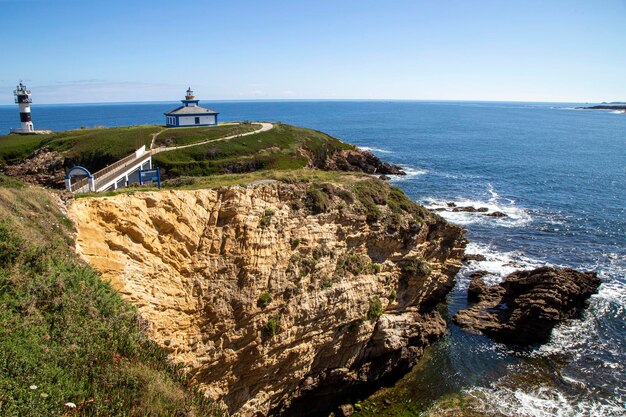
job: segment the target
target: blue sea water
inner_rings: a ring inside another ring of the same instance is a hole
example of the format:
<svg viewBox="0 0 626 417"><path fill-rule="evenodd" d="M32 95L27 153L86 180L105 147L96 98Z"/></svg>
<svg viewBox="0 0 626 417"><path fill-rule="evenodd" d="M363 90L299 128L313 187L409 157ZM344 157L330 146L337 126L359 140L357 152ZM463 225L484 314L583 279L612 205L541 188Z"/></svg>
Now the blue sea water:
<svg viewBox="0 0 626 417"><path fill-rule="evenodd" d="M617 416L626 414L626 115L603 111L579 111L573 103L416 102L381 101L258 101L254 102L202 102L220 112L221 121L238 120L280 121L321 130L371 151L387 161L404 166L409 175L391 179L413 199L431 208L442 208L449 202L503 212L508 217L494 218L474 213L439 212L450 221L468 228L469 252L485 254L486 261L469 263L458 275L457 285L449 297L449 316L464 306L469 273L476 270L489 271L488 279L495 282L514 270L548 264L598 271L604 283L582 318L556 327L549 344L524 350L514 350L477 335L465 333L451 323L448 337L434 347L428 377L412 375L400 383L415 387L410 393L426 403L448 393L463 392L480 402L485 412L516 416ZM163 123L163 113L177 105L173 103L158 103L71 105L34 105L32 111L35 128L59 130L87 127ZM0 106L0 133L18 125L16 106Z"/></svg>

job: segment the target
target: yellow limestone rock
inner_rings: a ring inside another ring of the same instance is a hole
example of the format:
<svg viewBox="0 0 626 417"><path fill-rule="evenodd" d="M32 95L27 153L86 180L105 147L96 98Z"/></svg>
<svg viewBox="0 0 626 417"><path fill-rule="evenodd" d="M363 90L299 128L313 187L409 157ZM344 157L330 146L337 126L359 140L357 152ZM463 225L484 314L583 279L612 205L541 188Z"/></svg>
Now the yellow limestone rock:
<svg viewBox="0 0 626 417"><path fill-rule="evenodd" d="M462 229L445 224L438 216L428 214L420 223L409 213L392 214L387 206L381 206L381 219L368 221L358 203L347 198L339 185L328 192L330 204L325 213L313 214L306 206L309 185L273 183L257 186L185 191L179 190L137 193L75 200L68 211L77 228L76 250L148 320L150 337L167 350L172 361L181 364L205 395L223 403L231 412L246 416L280 412L313 390L340 380L346 386L371 380L393 371L394 363L420 356L422 348L445 331L445 323L432 308L451 286L465 243ZM382 367L376 358L385 358Z"/></svg>

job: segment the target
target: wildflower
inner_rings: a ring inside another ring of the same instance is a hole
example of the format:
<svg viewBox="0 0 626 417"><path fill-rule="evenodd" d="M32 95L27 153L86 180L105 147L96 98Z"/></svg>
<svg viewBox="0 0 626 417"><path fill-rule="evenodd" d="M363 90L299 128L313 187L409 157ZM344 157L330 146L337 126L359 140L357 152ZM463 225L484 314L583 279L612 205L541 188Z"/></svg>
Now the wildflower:
<svg viewBox="0 0 626 417"><path fill-rule="evenodd" d="M46 398L50 395L46 393L41 392L43 393L40 394L40 397L45 399Z"/></svg>
<svg viewBox="0 0 626 417"><path fill-rule="evenodd" d="M29 388L32 390L34 390L38 389L38 386L33 384L32 386L31 384Z"/></svg>
<svg viewBox="0 0 626 417"><path fill-rule="evenodd" d="M71 408L76 408L76 404L72 402L68 402L64 404L66 407Z"/></svg>

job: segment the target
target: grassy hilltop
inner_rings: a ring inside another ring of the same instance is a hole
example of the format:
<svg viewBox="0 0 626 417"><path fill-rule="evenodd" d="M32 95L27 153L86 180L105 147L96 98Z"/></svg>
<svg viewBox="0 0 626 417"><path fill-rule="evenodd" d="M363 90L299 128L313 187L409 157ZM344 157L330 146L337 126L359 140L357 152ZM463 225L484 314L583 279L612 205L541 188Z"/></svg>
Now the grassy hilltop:
<svg viewBox="0 0 626 417"><path fill-rule="evenodd" d="M257 130L262 126L252 123L230 123L212 127L170 128L159 126L142 126L84 129L29 136L12 135L0 136L0 166L14 164L26 158L38 149L44 148L60 153L64 159L63 166L66 170L75 165L81 165L94 172L130 154L142 145L149 148L154 138L154 148L187 145L208 141L215 141L206 144L158 154L154 156L154 164L162 168L166 177L192 176L196 177L219 174L257 171L266 169L283 170L303 168L313 159L323 159L330 153L343 149L355 149L353 146L320 132L277 123L272 130L253 135L222 141L214 140Z"/></svg>
<svg viewBox="0 0 626 417"><path fill-rule="evenodd" d="M138 148L143 145L149 148L155 134L159 133L155 141L155 146L163 146L181 145L243 133L255 129L251 124L226 124L209 128L166 129L165 127L152 125L123 127L82 129L57 132L44 135L10 135L0 136L0 166L15 163L27 157L36 150L44 147L61 153L65 159L64 167L68 168L75 165L83 165L94 172L130 154Z"/></svg>

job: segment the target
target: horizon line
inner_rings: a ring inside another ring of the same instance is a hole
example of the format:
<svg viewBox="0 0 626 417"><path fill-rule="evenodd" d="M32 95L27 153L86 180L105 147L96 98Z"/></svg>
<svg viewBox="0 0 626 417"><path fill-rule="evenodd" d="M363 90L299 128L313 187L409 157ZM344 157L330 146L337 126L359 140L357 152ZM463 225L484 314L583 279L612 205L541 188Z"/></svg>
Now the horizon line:
<svg viewBox="0 0 626 417"><path fill-rule="evenodd" d="M245 98L241 99L201 99L198 101L213 102L319 102L323 101L342 102L442 102L450 102L507 103L534 103L557 104L599 104L624 103L621 101L604 101L600 102L590 101L552 101L530 100L490 100L468 99L417 99L395 98L378 98L374 99L358 98L257 98ZM93 105L140 104L175 103L181 100L151 100L147 101L119 101L83 102L39 103L35 102L33 105ZM0 104L0 107L7 107L15 105L14 102L9 104Z"/></svg>

